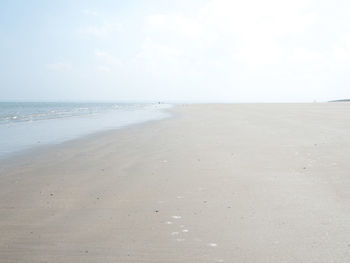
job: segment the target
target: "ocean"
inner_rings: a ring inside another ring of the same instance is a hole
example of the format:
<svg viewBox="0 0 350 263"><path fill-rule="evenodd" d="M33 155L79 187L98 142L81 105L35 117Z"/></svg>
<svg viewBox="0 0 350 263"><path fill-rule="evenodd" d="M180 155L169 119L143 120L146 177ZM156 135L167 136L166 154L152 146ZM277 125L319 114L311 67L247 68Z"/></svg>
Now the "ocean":
<svg viewBox="0 0 350 263"><path fill-rule="evenodd" d="M140 104L118 103L94 103L28 102L0 102L0 158L5 158L36 147L49 144L57 144L101 131L116 129L135 124L169 117L169 113L162 110L172 106L168 104Z"/></svg>

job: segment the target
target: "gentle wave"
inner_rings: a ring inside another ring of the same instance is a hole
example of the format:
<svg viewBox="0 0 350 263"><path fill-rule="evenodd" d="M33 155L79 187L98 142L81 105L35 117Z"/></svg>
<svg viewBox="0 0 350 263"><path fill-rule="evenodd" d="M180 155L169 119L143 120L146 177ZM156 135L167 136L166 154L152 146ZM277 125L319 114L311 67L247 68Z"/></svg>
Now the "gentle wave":
<svg viewBox="0 0 350 263"><path fill-rule="evenodd" d="M165 104L145 104L87 103L0 103L0 159L27 149L47 144L59 143L104 130L121 128L130 125L147 121L165 118L169 116L169 114L161 110L172 106Z"/></svg>
<svg viewBox="0 0 350 263"><path fill-rule="evenodd" d="M33 102L0 102L0 125L5 123L20 122L54 119L97 114L120 109L127 110L136 110L145 107L145 104L127 104L105 103L61 103Z"/></svg>

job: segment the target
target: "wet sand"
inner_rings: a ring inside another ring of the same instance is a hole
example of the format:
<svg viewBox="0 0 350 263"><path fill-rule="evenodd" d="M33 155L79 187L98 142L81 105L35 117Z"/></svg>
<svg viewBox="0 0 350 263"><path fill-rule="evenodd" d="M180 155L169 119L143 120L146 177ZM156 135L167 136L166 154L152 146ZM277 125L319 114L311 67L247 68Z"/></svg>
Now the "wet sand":
<svg viewBox="0 0 350 263"><path fill-rule="evenodd" d="M172 109L174 117L101 134L35 151L31 154L0 162L0 262L233 262L316 262L350 262L350 103L320 103L316 104L269 104L179 105Z"/></svg>

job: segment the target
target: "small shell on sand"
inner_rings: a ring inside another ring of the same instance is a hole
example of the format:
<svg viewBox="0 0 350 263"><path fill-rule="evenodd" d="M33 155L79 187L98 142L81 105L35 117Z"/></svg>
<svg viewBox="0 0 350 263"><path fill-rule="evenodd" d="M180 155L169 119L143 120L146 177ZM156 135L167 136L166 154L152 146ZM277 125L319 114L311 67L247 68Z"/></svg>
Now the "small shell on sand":
<svg viewBox="0 0 350 263"><path fill-rule="evenodd" d="M219 246L215 243L209 243L208 246L212 247L216 247Z"/></svg>

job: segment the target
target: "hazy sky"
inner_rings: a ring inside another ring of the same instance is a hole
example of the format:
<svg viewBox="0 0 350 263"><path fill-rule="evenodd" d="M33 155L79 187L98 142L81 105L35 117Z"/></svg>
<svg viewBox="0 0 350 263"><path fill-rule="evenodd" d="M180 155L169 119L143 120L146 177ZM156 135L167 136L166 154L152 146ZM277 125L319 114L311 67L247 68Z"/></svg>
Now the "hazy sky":
<svg viewBox="0 0 350 263"><path fill-rule="evenodd" d="M350 1L330 0L288 0L213 0L209 1L195 0L124 0L74 1L0 0L0 99L53 100L101 100L232 101L236 102L279 101L323 101L341 98L350 98Z"/></svg>

